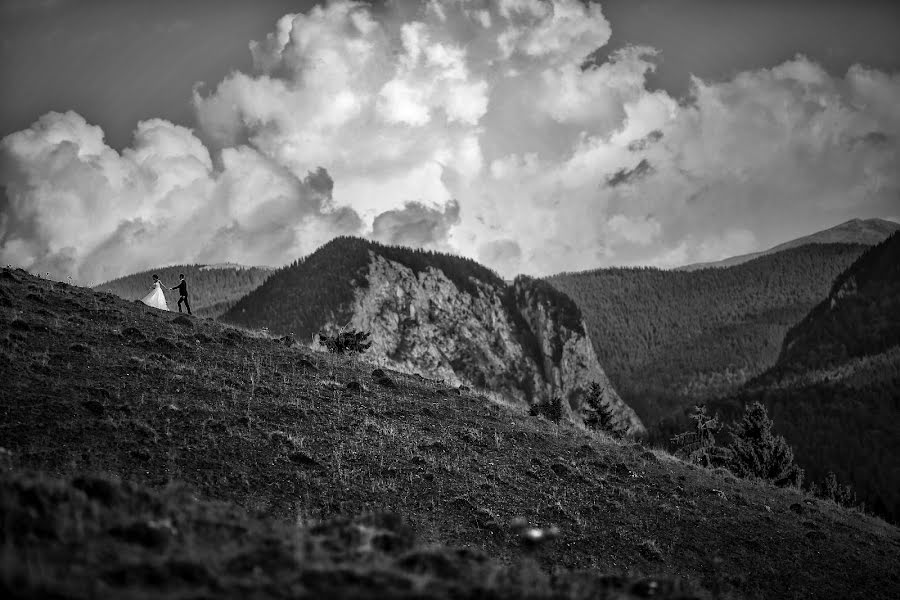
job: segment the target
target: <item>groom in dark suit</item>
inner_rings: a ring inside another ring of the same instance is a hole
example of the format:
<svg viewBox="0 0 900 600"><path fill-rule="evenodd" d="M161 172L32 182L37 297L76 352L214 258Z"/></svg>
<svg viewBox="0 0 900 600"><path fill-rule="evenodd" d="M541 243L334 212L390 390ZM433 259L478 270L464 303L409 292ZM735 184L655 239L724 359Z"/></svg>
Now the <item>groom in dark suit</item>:
<svg viewBox="0 0 900 600"><path fill-rule="evenodd" d="M191 310L188 299L187 287L185 279L185 275L182 273L180 276L180 281L179 285L169 289L173 290L178 289L180 294L178 302L178 308L179 312L182 312L181 306L183 301L187 309L188 314L191 315Z"/></svg>

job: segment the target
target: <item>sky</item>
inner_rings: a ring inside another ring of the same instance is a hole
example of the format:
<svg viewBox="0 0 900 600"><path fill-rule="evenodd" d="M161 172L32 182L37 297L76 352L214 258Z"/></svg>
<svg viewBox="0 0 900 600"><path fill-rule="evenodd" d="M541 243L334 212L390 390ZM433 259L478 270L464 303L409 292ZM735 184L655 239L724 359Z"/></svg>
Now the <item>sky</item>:
<svg viewBox="0 0 900 600"><path fill-rule="evenodd" d="M752 252L855 218L900 218L900 3L878 1L770 0L466 0L377 2L256 0L0 0L0 229L0 262L89 284L164 264L230 262L278 266L292 261L340 234L466 255L508 277L631 265L670 267Z"/></svg>

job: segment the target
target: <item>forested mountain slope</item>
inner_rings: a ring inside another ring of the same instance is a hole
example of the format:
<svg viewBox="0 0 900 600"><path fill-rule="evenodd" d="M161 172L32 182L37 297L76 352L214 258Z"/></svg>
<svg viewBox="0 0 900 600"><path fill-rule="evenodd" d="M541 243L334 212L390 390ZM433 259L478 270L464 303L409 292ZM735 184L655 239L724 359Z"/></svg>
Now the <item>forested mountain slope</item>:
<svg viewBox="0 0 900 600"><path fill-rule="evenodd" d="M634 435L646 431L632 409L621 400L603 372L586 332L579 309L571 299L543 281L520 276L509 286L494 272L470 259L401 247L386 246L357 238L344 237L333 240L311 255L277 272L266 283L239 301L221 320L243 326L262 328L309 342L319 332L335 332L345 325L371 334L372 347L367 353L415 373L490 390L524 403L535 404L561 397L574 414L578 414L594 381L605 388L605 401L615 412L617 427Z"/></svg>
<svg viewBox="0 0 900 600"><path fill-rule="evenodd" d="M659 419L701 399L727 394L775 363L786 332L809 312L828 292L835 277L852 264L868 247L862 245L816 244L786 250L733 267L689 272L642 268L615 268L551 276L547 281L575 300L583 314L597 354L621 396L634 408L649 427Z"/></svg>
<svg viewBox="0 0 900 600"><path fill-rule="evenodd" d="M736 415L745 404L757 400L767 405L776 425L793 447L798 460L812 480L821 481L829 471L835 472L840 481L850 483L871 509L895 521L900 521L900 234L895 233L888 240L866 252L848 269L836 278L827 297L787 333L778 362L731 398L714 402L713 406L727 417Z"/></svg>
<svg viewBox="0 0 900 600"><path fill-rule="evenodd" d="M843 363L852 358L881 353L900 344L900 233L895 233L888 240L866 252L846 271L836 278L826 299L821 302L799 323L787 333L777 365L779 372L799 368L821 368Z"/></svg>
<svg viewBox="0 0 900 600"><path fill-rule="evenodd" d="M179 292L167 289L179 284L179 274L184 273L187 281L192 311L201 316L217 317L228 309L240 298L259 286L272 274L273 270L265 267L245 267L233 264L211 265L195 265L168 266L129 275L95 286L96 290L108 291L128 300L137 300L147 294L152 286L152 274L158 274L165 287L164 291L170 308L175 310Z"/></svg>
<svg viewBox="0 0 900 600"><path fill-rule="evenodd" d="M691 465L635 444L530 416L520 408L493 403L479 394L386 369L377 376L366 359L334 357L218 322L158 311L111 295L33 277L20 270L1 269L0 282L0 408L3 413L0 464L0 519L4 549L0 595L9 598L321 598L535 600L773 598L892 600L897 597L900 531L882 521L787 488L778 488Z"/></svg>

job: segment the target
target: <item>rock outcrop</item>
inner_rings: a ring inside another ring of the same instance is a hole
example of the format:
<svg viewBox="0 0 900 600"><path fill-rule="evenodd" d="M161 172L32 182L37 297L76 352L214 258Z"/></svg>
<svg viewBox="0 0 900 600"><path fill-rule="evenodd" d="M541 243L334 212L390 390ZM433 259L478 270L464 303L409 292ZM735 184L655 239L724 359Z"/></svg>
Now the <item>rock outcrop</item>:
<svg viewBox="0 0 900 600"><path fill-rule="evenodd" d="M600 366L577 309L570 299L543 282L520 276L511 286L476 281L476 294L461 290L439 269L430 267L416 271L371 251L365 285L356 288L350 312L350 327L371 332L372 346L366 355L387 359L407 370L443 379L455 385L466 384L488 389L531 405L559 395L572 412L580 409L592 381L600 383L605 389L605 400L613 409L617 428L632 435L645 433L645 429L633 410L618 397ZM346 323L328 323L323 329L334 329Z"/></svg>

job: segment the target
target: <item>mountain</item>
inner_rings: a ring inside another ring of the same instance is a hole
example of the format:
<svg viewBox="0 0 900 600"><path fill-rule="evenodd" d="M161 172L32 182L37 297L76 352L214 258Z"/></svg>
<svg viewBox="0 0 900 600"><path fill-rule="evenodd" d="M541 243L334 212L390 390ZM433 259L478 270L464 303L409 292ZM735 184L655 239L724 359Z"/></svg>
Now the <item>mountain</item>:
<svg viewBox="0 0 900 600"><path fill-rule="evenodd" d="M885 241L867 251L848 269L836 278L826 298L813 308L806 317L787 332L776 364L750 382L732 398L711 403L726 417L735 415L749 402L760 401L767 405L777 427L792 445L798 460L813 480L820 481L832 470L840 481L850 484L870 508L896 522L900 522L900 233L895 233Z"/></svg>
<svg viewBox="0 0 900 600"><path fill-rule="evenodd" d="M372 346L366 354L410 371L496 392L526 404L544 403L557 396L577 414L593 381L603 385L606 403L613 409L615 427L632 435L646 432L636 414L619 397L600 366L582 320L581 312L572 300L543 281L521 276L508 286L497 274L472 260L445 254L382 245L357 238L341 237L328 243L311 255L273 274L265 283L236 303L222 318L224 322L310 339L320 332L333 333L345 326L371 333Z"/></svg>
<svg viewBox="0 0 900 600"><path fill-rule="evenodd" d="M720 268L738 265L763 256L810 244L859 244L869 246L876 245L900 229L900 223L879 219L853 219L837 226L786 242L760 252L732 257L718 261L692 264L680 267L674 270L691 271L708 268Z"/></svg>
<svg viewBox="0 0 900 600"><path fill-rule="evenodd" d="M798 324L787 333L776 367L776 372L814 368L829 368L860 357L882 354L889 349L900 345L900 233L895 233L886 240L865 253L847 270L836 278L826 299L821 302Z"/></svg>
<svg viewBox="0 0 900 600"><path fill-rule="evenodd" d="M786 331L801 320L828 292L835 277L851 265L868 247L860 245L834 244L811 244L778 252L733 267L692 271L672 271L648 268L614 268L552 276L546 280L574 300L583 313L597 356L619 393L650 428L661 419L701 400L727 395L776 362Z"/></svg>
<svg viewBox="0 0 900 600"><path fill-rule="evenodd" d="M0 269L0 524L4 551L0 593L6 598L259 598L612 599L802 598L879 600L897 597L900 530L877 518L808 496L798 489L775 487L688 464L662 452L528 414L522 407L494 402L484 395L384 368L385 377L375 377L367 360L328 355L216 321L158 311L108 294L33 277L19 269Z"/></svg>
<svg viewBox="0 0 900 600"><path fill-rule="evenodd" d="M165 287L164 291L170 308L174 308L178 298L178 293L167 288L177 286L180 273L185 273L192 310L197 315L215 318L223 313L240 298L259 286L272 274L273 270L267 267L249 267L231 263L222 263L213 265L180 265L161 267L129 275L95 286L95 290L108 291L128 300L138 300L146 294L151 286L153 274L158 274Z"/></svg>

